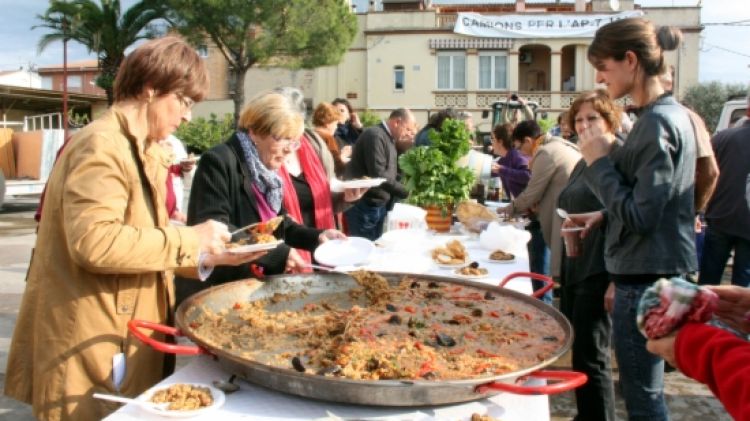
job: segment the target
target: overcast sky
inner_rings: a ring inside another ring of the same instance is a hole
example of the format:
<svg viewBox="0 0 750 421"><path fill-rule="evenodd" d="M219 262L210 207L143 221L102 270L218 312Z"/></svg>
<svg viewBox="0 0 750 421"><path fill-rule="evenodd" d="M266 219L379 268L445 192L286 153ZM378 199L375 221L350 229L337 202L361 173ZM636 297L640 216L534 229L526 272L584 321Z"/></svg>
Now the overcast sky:
<svg viewBox="0 0 750 421"><path fill-rule="evenodd" d="M745 24L749 26L725 26L707 25L702 34L702 45L700 53L700 78L702 82L714 80L735 83L750 83L750 9L747 0L703 0L702 23L721 23L748 20ZM43 28L31 30L32 26L38 24L37 15L42 14L49 4L47 0L0 0L0 7L3 16L0 34L0 70L12 70L32 64L40 67L62 63L62 42L51 44L41 55L37 50L38 40L44 32ZM70 61L95 58L87 52L85 48L71 41L68 51ZM697 4L697 0L635 0L644 6ZM123 8L133 4L134 0L122 0ZM366 4L368 0L356 0L356 2Z"/></svg>

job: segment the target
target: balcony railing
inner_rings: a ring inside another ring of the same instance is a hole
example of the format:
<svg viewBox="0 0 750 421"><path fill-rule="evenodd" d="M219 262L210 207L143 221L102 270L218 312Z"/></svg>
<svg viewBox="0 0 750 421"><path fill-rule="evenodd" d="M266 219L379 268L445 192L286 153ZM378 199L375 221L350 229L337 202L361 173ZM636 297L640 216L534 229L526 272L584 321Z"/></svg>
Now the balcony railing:
<svg viewBox="0 0 750 421"><path fill-rule="evenodd" d="M436 28L454 28L457 17L457 14L453 13L451 14L436 14Z"/></svg>

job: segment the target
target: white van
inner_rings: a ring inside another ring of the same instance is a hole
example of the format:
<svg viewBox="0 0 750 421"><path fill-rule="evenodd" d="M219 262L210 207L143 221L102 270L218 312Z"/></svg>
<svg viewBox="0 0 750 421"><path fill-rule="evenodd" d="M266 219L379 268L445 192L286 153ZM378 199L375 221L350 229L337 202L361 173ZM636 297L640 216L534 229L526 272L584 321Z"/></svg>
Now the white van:
<svg viewBox="0 0 750 421"><path fill-rule="evenodd" d="M715 132L731 127L741 118L747 115L747 109L748 101L744 97L740 99L733 99L725 103L722 109L716 128Z"/></svg>

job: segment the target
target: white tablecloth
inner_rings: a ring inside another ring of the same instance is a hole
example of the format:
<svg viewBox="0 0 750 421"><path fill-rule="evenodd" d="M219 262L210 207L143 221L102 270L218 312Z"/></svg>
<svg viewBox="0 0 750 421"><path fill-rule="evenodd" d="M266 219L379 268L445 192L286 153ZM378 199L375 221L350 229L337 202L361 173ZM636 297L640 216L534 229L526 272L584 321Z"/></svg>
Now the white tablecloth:
<svg viewBox="0 0 750 421"><path fill-rule="evenodd" d="M190 419L202 421L247 420L280 421L303 420L397 420L401 421L434 420L469 420L472 413L487 414L505 421L549 421L549 409L547 396L523 396L506 393L502 393L490 398L468 403L428 408L388 408L341 404L317 401L277 392L239 380L234 381L241 387L238 392L227 395L225 404L216 410ZM226 380L229 376L210 356L193 357L193 361L159 384L194 382L209 383L213 380L222 379ZM147 412L132 404L128 404L104 420L109 421L154 421L167 419Z"/></svg>
<svg viewBox="0 0 750 421"><path fill-rule="evenodd" d="M472 413L487 414L505 421L549 421L549 401L547 395L525 396L503 393L490 398L468 403L427 408L389 408L339 404L312 400L282 393L237 380L242 390L227 396L225 406L193 420L304 420L317 419L338 420L342 419L413 420L469 420ZM527 272L529 268L527 253L517 253L515 263L489 263L484 260L490 251L482 249L476 237L464 235L445 235L429 234L417 241L406 244L377 248L363 268L451 276L454 269L443 269L434 264L429 256L430 249L457 238L464 244L471 258L489 271L488 276L477 281L497 285L504 277L514 272ZM228 379L230 375L209 357L199 356L159 384L185 382L209 382L220 379ZM165 418L149 413L129 403L107 418L108 421L160 420ZM505 287L531 295L532 288L528 278L516 278ZM530 384L539 384L540 380L530 380Z"/></svg>
<svg viewBox="0 0 750 421"><path fill-rule="evenodd" d="M395 271L446 276L455 276L455 268L442 268L432 260L430 250L443 245L452 240L457 239L463 244L469 255L470 261L476 261L482 267L488 269L488 276L482 278L474 279L479 282L497 285L507 276L514 272L529 272L529 261L525 246L517 247L515 251L516 260L510 263L495 263L488 260L491 250L482 248L476 235L452 234L427 234L423 237L399 244L388 243L383 247L377 247L365 264L358 267L373 270ZM529 295L533 292L530 280L524 277L511 280L506 287ZM352 270L352 266L336 268L343 270Z"/></svg>

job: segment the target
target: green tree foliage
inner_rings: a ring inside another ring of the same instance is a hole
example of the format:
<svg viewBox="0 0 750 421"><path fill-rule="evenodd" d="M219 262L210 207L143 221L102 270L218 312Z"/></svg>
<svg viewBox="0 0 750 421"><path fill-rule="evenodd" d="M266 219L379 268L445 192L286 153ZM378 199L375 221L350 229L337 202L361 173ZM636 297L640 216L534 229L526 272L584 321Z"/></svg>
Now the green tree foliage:
<svg viewBox="0 0 750 421"><path fill-rule="evenodd" d="M364 128L370 127L379 124L383 119L377 114L369 110L365 110L359 114L360 121Z"/></svg>
<svg viewBox="0 0 750 421"><path fill-rule="evenodd" d="M746 96L748 91L748 86L741 84L726 84L716 81L694 85L688 88L683 99L683 103L692 109L704 119L709 132L714 132L724 103L733 97L740 96Z"/></svg>
<svg viewBox="0 0 750 421"><path fill-rule="evenodd" d="M430 147L421 146L412 148L399 157L399 165L402 171L404 184L409 192L408 203L420 206L443 206L456 203L468 199L470 190L474 183L474 175L471 170L457 165L458 159L470 152L470 134L463 121L446 118L439 133L432 128L429 133L429 137L432 143Z"/></svg>
<svg viewBox="0 0 750 421"><path fill-rule="evenodd" d="M542 119L538 119L537 122L539 125L543 133L547 133L548 132L556 125L556 121L552 119L548 118L544 118Z"/></svg>
<svg viewBox="0 0 750 421"><path fill-rule="evenodd" d="M246 72L253 66L262 65L292 68L311 68L338 63L352 41L357 29L357 19L344 0L167 0L174 11L170 18L181 33L196 44L205 43L207 38L216 45L229 63L230 83L234 105L236 122L244 102L244 86Z"/></svg>
<svg viewBox="0 0 750 421"><path fill-rule="evenodd" d="M175 133L175 136L183 141L191 152L201 154L212 147L225 141L230 137L234 130L234 122L232 114L228 113L219 119L217 115L212 113L208 119L200 117L193 119L189 122L182 124Z"/></svg>
<svg viewBox="0 0 750 421"><path fill-rule="evenodd" d="M125 50L139 40L151 38L159 34L152 22L165 16L167 8L162 0L140 0L122 14L120 0L99 0L98 3L92 0L52 0L44 15L36 16L42 23L34 27L48 28L49 32L40 39L38 47L41 51L54 42L66 39L75 41L85 46L89 51L97 54L101 74L96 82L98 86L105 90L109 104L113 103L112 86L117 71L125 56Z"/></svg>

